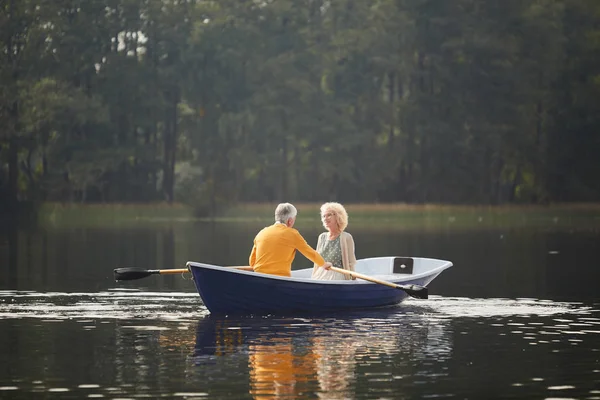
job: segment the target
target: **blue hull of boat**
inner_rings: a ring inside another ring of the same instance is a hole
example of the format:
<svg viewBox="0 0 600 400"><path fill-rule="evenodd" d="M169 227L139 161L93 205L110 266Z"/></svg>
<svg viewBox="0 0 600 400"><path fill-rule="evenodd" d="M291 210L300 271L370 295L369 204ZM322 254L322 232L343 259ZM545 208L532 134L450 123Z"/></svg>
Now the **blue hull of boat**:
<svg viewBox="0 0 600 400"><path fill-rule="evenodd" d="M373 283L348 281L346 285L320 281L284 278L250 272L243 272L215 266L207 266L189 265L197 289L204 303L211 313L216 314L246 315L253 314L258 315L303 312L321 312L391 306L399 303L407 297L404 291ZM412 280L403 280L402 284L416 284L425 286L439 274L438 273Z"/></svg>

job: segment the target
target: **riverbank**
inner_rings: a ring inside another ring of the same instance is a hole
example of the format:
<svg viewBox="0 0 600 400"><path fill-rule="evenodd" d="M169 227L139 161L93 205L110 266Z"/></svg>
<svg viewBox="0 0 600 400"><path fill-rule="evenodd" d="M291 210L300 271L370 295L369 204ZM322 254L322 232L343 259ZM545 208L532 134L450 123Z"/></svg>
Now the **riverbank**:
<svg viewBox="0 0 600 400"><path fill-rule="evenodd" d="M474 206L429 204L421 205L392 203L388 204L345 204L349 214L351 225L422 226L479 226L489 224L494 226L503 225L531 225L582 224L586 226L600 226L600 204L560 204L543 206L523 205L497 206ZM212 219L195 217L193 209L185 205L160 203L146 204L75 204L69 205L49 203L43 205L39 211L39 220L41 224L76 226L126 225L197 222L228 222L266 224L273 220L274 203L249 203L236 205ZM294 203L298 209L298 226L318 224L320 203Z"/></svg>

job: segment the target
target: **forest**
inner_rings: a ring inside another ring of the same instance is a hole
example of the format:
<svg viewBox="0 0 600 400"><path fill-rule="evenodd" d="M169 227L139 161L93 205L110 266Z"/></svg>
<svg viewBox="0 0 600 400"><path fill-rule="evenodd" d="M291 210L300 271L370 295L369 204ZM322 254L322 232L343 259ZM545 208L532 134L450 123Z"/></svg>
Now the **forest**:
<svg viewBox="0 0 600 400"><path fill-rule="evenodd" d="M334 200L349 203L533 204L600 202L600 0L10 0L0 0L0 210L12 210L20 204L65 203L185 203L214 214L222 206L245 202L310 201Z"/></svg>

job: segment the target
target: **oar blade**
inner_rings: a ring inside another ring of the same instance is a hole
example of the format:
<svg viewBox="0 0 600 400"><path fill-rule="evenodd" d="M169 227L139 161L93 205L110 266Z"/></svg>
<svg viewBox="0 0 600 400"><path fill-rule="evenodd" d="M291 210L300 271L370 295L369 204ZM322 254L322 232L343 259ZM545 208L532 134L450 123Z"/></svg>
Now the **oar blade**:
<svg viewBox="0 0 600 400"><path fill-rule="evenodd" d="M131 280L141 279L156 273L156 271L135 267L127 267L123 268L118 268L114 269L114 277L116 281Z"/></svg>
<svg viewBox="0 0 600 400"><path fill-rule="evenodd" d="M397 285L398 289L405 291L409 296L420 299L428 299L428 291L427 287L422 286L413 284L408 284L410 285Z"/></svg>

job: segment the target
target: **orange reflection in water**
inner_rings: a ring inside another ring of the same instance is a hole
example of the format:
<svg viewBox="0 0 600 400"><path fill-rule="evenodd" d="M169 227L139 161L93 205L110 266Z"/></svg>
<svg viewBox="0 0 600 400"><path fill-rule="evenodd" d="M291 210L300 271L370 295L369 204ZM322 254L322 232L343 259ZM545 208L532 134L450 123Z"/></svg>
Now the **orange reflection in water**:
<svg viewBox="0 0 600 400"><path fill-rule="evenodd" d="M271 339L268 344L254 344L249 347L250 385L250 393L256 398L270 398L280 396L298 396L307 392L316 393L320 397L329 399L348 398L351 384L355 380L356 350L362 345L351 337L345 336L340 332L331 336L331 332L321 334L317 334L310 340L309 345L295 346L291 337Z"/></svg>
<svg viewBox="0 0 600 400"><path fill-rule="evenodd" d="M249 346L250 386L250 394L256 397L265 398L270 398L283 395L296 395L310 389L311 384L317 380L316 365L317 355L311 351L301 354L296 353L291 338L276 338L268 344L256 344Z"/></svg>

